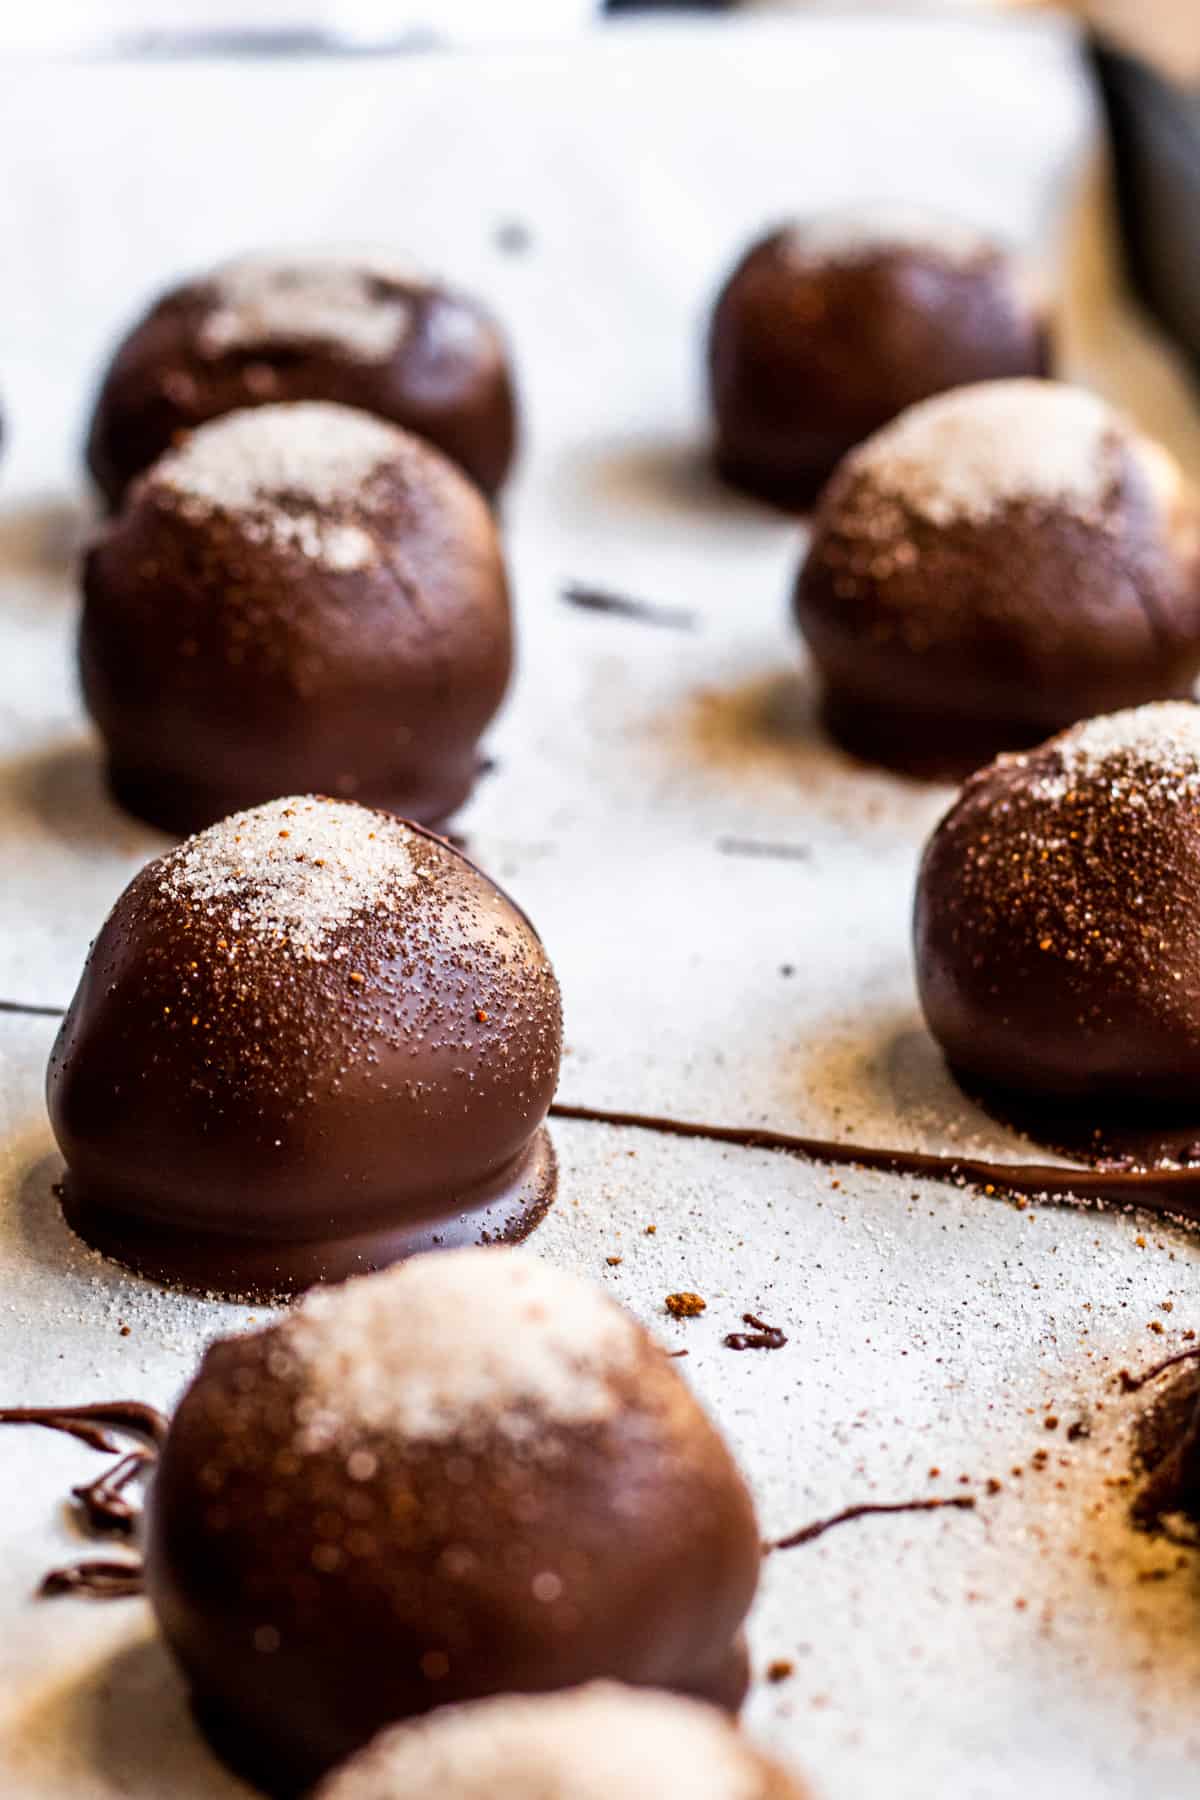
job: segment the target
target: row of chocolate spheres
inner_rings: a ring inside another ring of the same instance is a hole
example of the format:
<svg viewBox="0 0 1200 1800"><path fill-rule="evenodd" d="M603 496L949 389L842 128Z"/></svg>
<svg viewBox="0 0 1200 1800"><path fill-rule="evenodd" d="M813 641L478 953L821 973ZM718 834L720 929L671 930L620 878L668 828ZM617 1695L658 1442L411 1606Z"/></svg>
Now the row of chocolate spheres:
<svg viewBox="0 0 1200 1800"><path fill-rule="evenodd" d="M119 512L94 544L85 566L80 652L85 697L105 740L112 788L130 810L172 831L188 831L285 792L330 791L437 825L464 802L480 765L478 741L503 699L513 662L511 616L503 558L492 515L436 446L494 490L511 459L515 411L507 360L494 327L469 301L375 265L258 260L233 266L166 296L122 345L100 395L89 442L92 466ZM841 219L777 234L752 251L727 284L713 319L711 352L719 466L755 488L808 494L828 477L796 591L796 614L823 683L826 722L849 749L920 773L956 773L1100 710L1187 693L1200 668L1200 525L1195 501L1168 457L1095 397L1061 384L1017 377L1047 368L1047 319L1013 260L973 234L926 221Z"/></svg>
<svg viewBox="0 0 1200 1800"><path fill-rule="evenodd" d="M291 1795L389 1723L442 1704L614 1677L737 1705L747 1682L740 1626L754 1591L759 1552L752 1505L724 1446L654 1342L601 1294L537 1263L490 1249L422 1259L316 1295L276 1326L214 1347L174 1417L150 1499L146 1567L151 1598L214 1744L271 1792ZM337 1040L338 1008L373 993L382 1020L399 994L388 959L410 926L416 959L436 951L446 909L452 962L466 940L479 952L486 992L457 972L433 985L432 1041L396 1042L418 1061L405 1097L422 1112L453 1097L453 1063L426 1062L493 1007L509 1031L540 1015L507 1096L526 1094L558 1012L540 947L506 901L440 843L382 815L332 802L279 802L201 835L139 876L103 933L51 1066L51 1101L71 1089L77 1050L95 1082L118 1045L152 1031L152 1056L132 1055L88 1117L95 1142L118 1119L110 1177L130 1180L100 1200L162 1246L205 1237L204 1174L226 1189L224 1232L256 1266L311 1280L331 1251L323 1240L286 1246L285 1189L265 1222L230 1168L243 1125L231 1108L240 1056L262 1071L257 1100L272 1102L263 1023L278 1061L334 1032L337 1069L317 1065L308 1091L283 1088L287 1148L320 1145L325 1204L350 1197L338 1229L371 1257L392 1255L414 1220L380 1185L364 1232L357 1183L332 1180L356 1124L391 1109L395 1069L356 1048L362 1016ZM972 779L929 843L918 891L916 964L930 1024L955 1069L1024 1090L1135 1110L1188 1104L1200 1062L1200 713L1177 702L1090 721L1031 753L1004 757ZM472 1088L494 1102L494 1068L510 1040L498 1034L459 1093L457 1138L474 1141ZM367 1754L363 1778L384 1782L421 1749L402 1734ZM213 1158L173 1219L191 1155ZM175 1133L154 1140L155 1172L140 1140L160 1111ZM453 1172L422 1216L449 1205L469 1176ZM330 1234L313 1186L303 1228ZM540 1114L506 1117L510 1147ZM77 1221L89 1216L69 1167L68 1200ZM487 1731L453 1716L429 1734ZM278 1019L261 1009L276 986L284 995ZM402 1130L387 1166L406 1169ZM123 1032L145 988L149 1013ZM745 1752L759 1778L788 1785Z"/></svg>

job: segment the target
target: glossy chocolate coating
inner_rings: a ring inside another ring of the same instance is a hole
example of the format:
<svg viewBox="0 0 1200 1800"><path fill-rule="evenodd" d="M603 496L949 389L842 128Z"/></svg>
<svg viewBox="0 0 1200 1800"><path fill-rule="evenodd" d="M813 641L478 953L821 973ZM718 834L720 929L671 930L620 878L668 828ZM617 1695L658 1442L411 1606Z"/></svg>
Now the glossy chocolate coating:
<svg viewBox="0 0 1200 1800"><path fill-rule="evenodd" d="M199 1716L222 1754L272 1793L293 1794L369 1740L384 1725L443 1705L508 1692L537 1693L603 1677L703 1696L733 1710L746 1692L748 1663L740 1628L756 1587L761 1550L752 1501L726 1446L661 1348L597 1288L530 1258L495 1250L416 1259L399 1270L321 1294L315 1324L309 1304L269 1330L221 1342L209 1351L175 1415L148 1503L147 1588L162 1630L191 1683Z"/></svg>
<svg viewBox="0 0 1200 1800"><path fill-rule="evenodd" d="M314 1800L524 1800L532 1794L542 1800L661 1800L676 1793L694 1800L803 1800L807 1790L783 1767L761 1753L714 1709L671 1695L597 1682L553 1696L498 1698L436 1712L430 1719L388 1730L321 1785Z"/></svg>
<svg viewBox="0 0 1200 1800"><path fill-rule="evenodd" d="M1012 382L959 390L911 411L846 459L822 496L795 592L795 614L821 678L826 720L839 742L869 759L920 774L962 775L1002 750L1025 747L1091 714L1190 693L1200 667L1200 513L1169 458L1091 395L1058 383Z"/></svg>
<svg viewBox="0 0 1200 1800"><path fill-rule="evenodd" d="M239 816L150 864L129 885L99 933L52 1053L47 1080L51 1123L67 1164L63 1205L71 1226L103 1253L170 1284L234 1294L290 1291L378 1267L423 1248L522 1237L540 1220L554 1193L554 1157L542 1125L557 1079L561 1041L559 989L539 938L518 908L464 857L431 834L358 806L298 799ZM362 877L361 860L382 845L402 858L408 876ZM307 859L333 887L294 897ZM264 875L265 838L279 842L271 880Z"/></svg>
<svg viewBox="0 0 1200 1800"><path fill-rule="evenodd" d="M915 914L916 975L926 1020L954 1070L969 1081L1046 1102L1093 1102L1099 1114L1188 1107L1200 1137L1200 710L1188 703L1169 703L1093 720L1026 754L1006 756L972 776L927 845L919 875Z"/></svg>
<svg viewBox="0 0 1200 1800"><path fill-rule="evenodd" d="M725 282L711 321L708 354L718 469L730 482L784 508L806 509L845 453L910 405L941 391L976 381L1048 373L1048 331L1042 308L1023 287L1018 267L998 246L938 221L892 226L850 217L777 230L750 248Z"/></svg>
<svg viewBox="0 0 1200 1800"><path fill-rule="evenodd" d="M283 793L318 791L361 800L434 825L464 802L479 769L478 740L504 696L512 662L512 631L505 569L492 516L475 488L440 454L410 435L343 407L263 407L212 422L148 472L85 559L80 659L85 698L106 743L112 789L129 811L180 835Z"/></svg>
<svg viewBox="0 0 1200 1800"><path fill-rule="evenodd" d="M87 464L110 508L118 505L131 481L191 429L232 411L265 403L318 400L358 407L412 431L438 447L492 497L502 486L514 456L518 416L507 351L497 326L475 300L380 261L342 263L326 258L288 259L263 257L232 264L164 294L118 347L97 399L88 437Z"/></svg>

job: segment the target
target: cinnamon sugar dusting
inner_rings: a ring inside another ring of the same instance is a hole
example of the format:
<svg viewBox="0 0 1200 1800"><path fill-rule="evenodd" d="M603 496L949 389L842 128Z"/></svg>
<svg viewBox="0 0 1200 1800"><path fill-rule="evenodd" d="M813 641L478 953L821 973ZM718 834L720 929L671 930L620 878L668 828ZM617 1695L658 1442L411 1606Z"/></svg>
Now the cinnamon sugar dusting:
<svg viewBox="0 0 1200 1800"><path fill-rule="evenodd" d="M395 908L404 889L417 879L412 852L412 832L401 821L358 805L309 796L283 799L231 816L189 840L164 860L159 892L217 911L231 933L250 933L300 952L314 953L336 928L361 912Z"/></svg>
<svg viewBox="0 0 1200 1800"><path fill-rule="evenodd" d="M251 542L295 551L336 571L366 567L378 553L371 525L379 477L404 456L408 440L394 426L354 409L327 403L309 402L256 407L237 411L205 424L156 464L149 478L152 489L170 500L190 522L202 522L219 514L237 519L242 535Z"/></svg>
<svg viewBox="0 0 1200 1800"><path fill-rule="evenodd" d="M1102 967L1112 986L1162 988L1164 968L1175 969L1182 1006L1186 999L1183 975L1200 961L1200 856L1193 851L1200 838L1200 708L1185 702L1161 702L1086 721L1030 753L1004 756L972 778L940 829L960 844L955 911L967 936L987 931L991 920L1019 921L1033 957L1063 958L1080 970Z"/></svg>
<svg viewBox="0 0 1200 1800"><path fill-rule="evenodd" d="M598 1288L534 1259L497 1248L480 1248L416 1259L381 1275L312 1294L278 1330L278 1373L300 1384L301 1449L312 1450L374 1432L394 1434L413 1442L438 1443L475 1431L497 1431L513 1441L534 1443L546 1423L572 1425L604 1422L623 1404L612 1379L634 1368L647 1342L638 1324Z"/></svg>
<svg viewBox="0 0 1200 1800"><path fill-rule="evenodd" d="M783 242L785 254L799 264L835 265L859 263L887 251L903 249L924 253L954 265L969 265L994 256L997 248L984 234L961 221L911 206L884 204L832 213L797 222L787 230Z"/></svg>
<svg viewBox="0 0 1200 1800"><path fill-rule="evenodd" d="M618 1795L630 1800L762 1800L796 1800L800 1790L768 1767L723 1715L709 1706L664 1693L596 1683L583 1688L542 1697L507 1696L449 1709L387 1731L318 1789L317 1800L448 1800L611 1800Z"/></svg>
<svg viewBox="0 0 1200 1800"><path fill-rule="evenodd" d="M397 351L411 328L412 304L400 287L413 284L412 273L383 259L349 261L317 257L299 261L255 255L235 261L216 271L208 284L214 303L197 334L200 355L214 359L230 352L270 348L285 344L317 344L353 361L381 363Z"/></svg>
<svg viewBox="0 0 1200 1800"><path fill-rule="evenodd" d="M1100 519L1119 488L1124 457L1132 450L1140 455L1143 440L1104 401L1090 392L1052 381L1021 379L983 383L949 392L912 407L853 453L846 465L855 477L865 478L873 491L940 527L960 520L984 522L1008 504L1027 502L1058 505L1085 519ZM1163 486L1165 454L1155 447L1144 474L1156 494Z"/></svg>

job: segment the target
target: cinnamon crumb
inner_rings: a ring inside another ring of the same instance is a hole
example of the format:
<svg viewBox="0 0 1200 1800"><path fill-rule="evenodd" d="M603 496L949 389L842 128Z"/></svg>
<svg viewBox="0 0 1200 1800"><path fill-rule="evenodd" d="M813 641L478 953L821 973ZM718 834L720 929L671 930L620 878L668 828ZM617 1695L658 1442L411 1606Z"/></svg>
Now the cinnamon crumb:
<svg viewBox="0 0 1200 1800"><path fill-rule="evenodd" d="M707 1301L697 1293L688 1291L681 1291L667 1295L665 1302L666 1310L674 1318L688 1318L697 1316L706 1310Z"/></svg>

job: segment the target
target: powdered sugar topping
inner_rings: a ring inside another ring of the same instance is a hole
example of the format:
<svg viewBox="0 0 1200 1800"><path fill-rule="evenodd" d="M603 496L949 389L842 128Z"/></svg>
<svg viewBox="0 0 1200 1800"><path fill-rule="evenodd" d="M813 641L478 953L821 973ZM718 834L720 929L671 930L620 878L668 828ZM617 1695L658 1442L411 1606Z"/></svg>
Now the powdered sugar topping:
<svg viewBox="0 0 1200 1800"><path fill-rule="evenodd" d="M1099 518L1120 477L1122 451L1141 448L1141 441L1123 419L1095 394L1062 383L1026 379L991 382L954 390L912 407L855 451L846 465L857 475L867 476L873 487L937 526L959 520L985 521L1006 504L1028 501L1058 504L1085 518ZM1160 493L1162 456L1157 454L1145 473L1154 493Z"/></svg>
<svg viewBox="0 0 1200 1800"><path fill-rule="evenodd" d="M1060 768L1038 780L1038 797L1056 799L1086 783L1108 783L1127 803L1138 804L1152 798L1195 801L1200 794L1200 707L1186 701L1153 703L1090 719L1052 741Z"/></svg>
<svg viewBox="0 0 1200 1800"><path fill-rule="evenodd" d="M542 1696L508 1696L440 1711L427 1718L385 1732L319 1789L319 1800L615 1800L761 1800L768 1789L761 1761L725 1718L713 1708L666 1693L596 1683L574 1691ZM781 1780L770 1791L782 1792Z"/></svg>
<svg viewBox="0 0 1200 1800"><path fill-rule="evenodd" d="M321 344L349 360L382 363L397 351L411 327L412 307L406 295L395 291L395 284L413 283L412 273L381 258L350 261L319 257L299 260L256 255L235 261L214 272L209 284L215 303L200 327L197 343L200 354L211 359L236 351L272 348L281 344Z"/></svg>
<svg viewBox="0 0 1200 1800"><path fill-rule="evenodd" d="M159 889L162 894L220 912L222 929L231 935L252 934L300 955L320 958L321 947L333 931L358 913L396 909L403 891L416 880L409 829L399 821L359 805L307 796L281 799L232 816L193 837L165 859Z"/></svg>
<svg viewBox="0 0 1200 1800"><path fill-rule="evenodd" d="M196 523L219 512L238 517L247 539L281 548L290 548L336 571L366 566L376 556L375 540L360 516L371 509L373 479L402 453L405 441L396 428L366 413L329 403L313 402L263 406L236 411L203 425L153 467L151 485L170 494L185 517Z"/></svg>
<svg viewBox="0 0 1200 1800"><path fill-rule="evenodd" d="M488 1247L419 1258L381 1275L314 1294L281 1327L279 1354L299 1376L303 1392L303 1448L313 1449L373 1432L395 1433L413 1442L440 1442L481 1429L499 1431L514 1441L536 1440L540 1425L601 1423L619 1406L610 1378L633 1366L644 1342L639 1326L597 1287L525 1255Z"/></svg>

